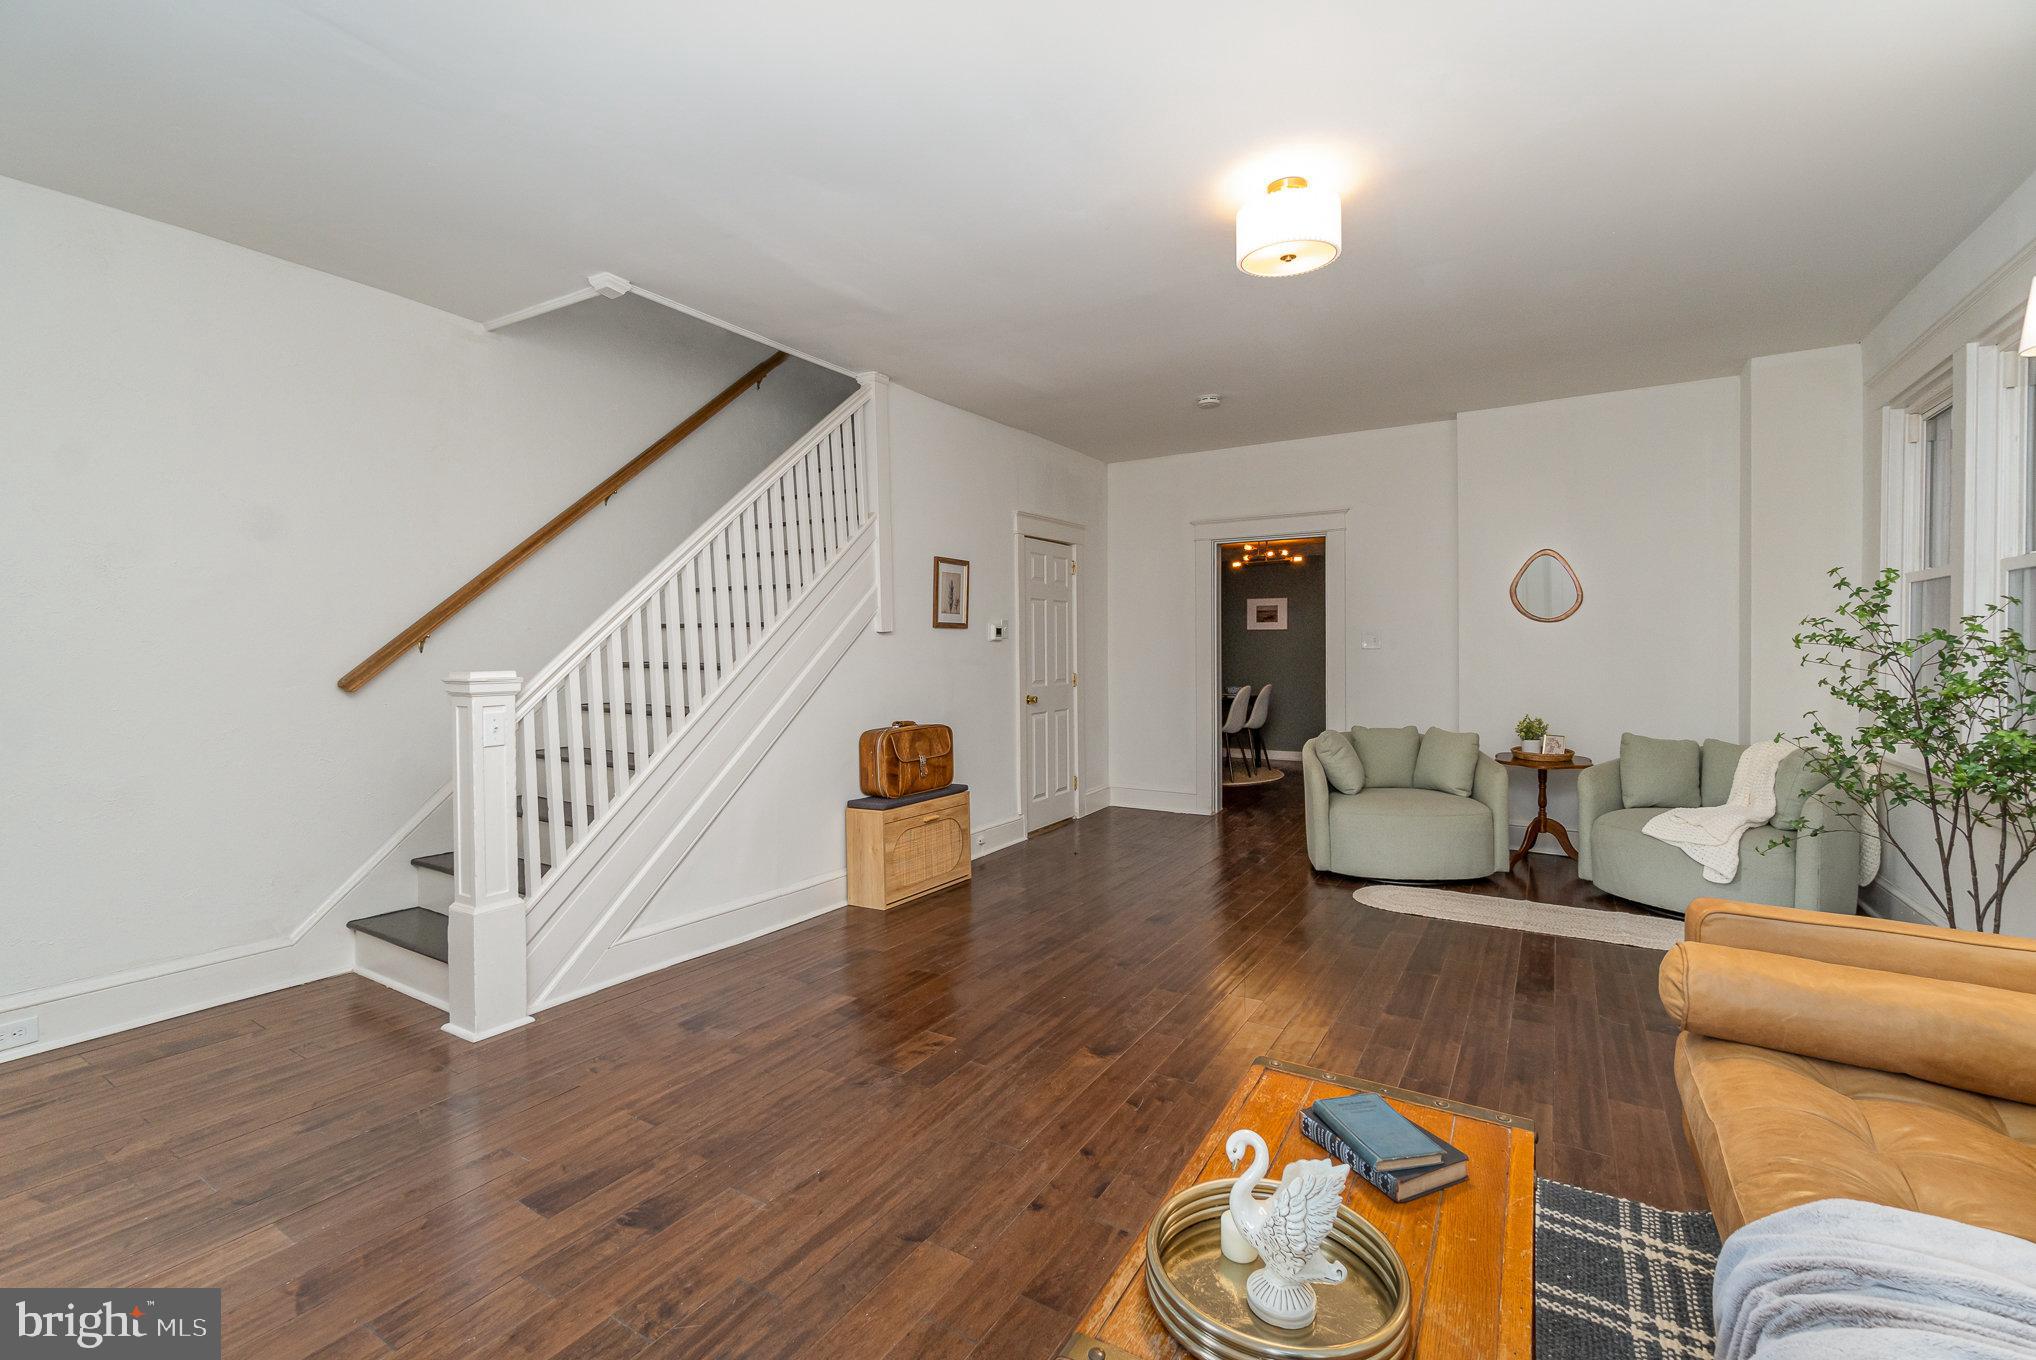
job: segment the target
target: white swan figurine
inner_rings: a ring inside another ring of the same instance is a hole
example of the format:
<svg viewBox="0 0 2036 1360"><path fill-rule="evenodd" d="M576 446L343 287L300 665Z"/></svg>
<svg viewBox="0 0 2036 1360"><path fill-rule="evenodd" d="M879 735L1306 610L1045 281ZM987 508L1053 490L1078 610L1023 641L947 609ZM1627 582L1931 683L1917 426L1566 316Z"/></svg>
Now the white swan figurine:
<svg viewBox="0 0 2036 1360"><path fill-rule="evenodd" d="M1247 1235L1266 1265L1246 1279L1246 1296L1252 1312L1265 1322L1284 1329L1301 1329L1312 1323L1317 1309L1312 1283L1339 1283L1348 1276L1346 1266L1330 1259L1319 1249L1335 1224L1349 1167L1327 1159L1294 1163L1286 1169L1279 1188L1263 1208L1263 1217Z"/></svg>
<svg viewBox="0 0 2036 1360"><path fill-rule="evenodd" d="M1255 1192L1269 1166L1269 1147L1260 1135L1248 1129L1234 1131L1226 1142L1225 1151L1234 1169L1247 1150L1253 1154L1247 1169L1237 1177L1230 1191L1229 1204L1220 1221L1220 1246L1225 1258L1237 1264L1249 1264L1259 1259L1259 1251L1251 1244L1250 1233L1263 1222L1266 1214L1266 1202L1255 1197Z"/></svg>

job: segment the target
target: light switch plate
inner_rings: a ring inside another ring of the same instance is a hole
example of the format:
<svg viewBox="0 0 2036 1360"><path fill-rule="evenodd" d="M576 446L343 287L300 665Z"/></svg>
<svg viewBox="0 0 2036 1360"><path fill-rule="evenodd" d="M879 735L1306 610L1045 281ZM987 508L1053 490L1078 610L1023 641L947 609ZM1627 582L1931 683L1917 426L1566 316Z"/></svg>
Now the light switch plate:
<svg viewBox="0 0 2036 1360"><path fill-rule="evenodd" d="M1377 650L1381 648L1378 633L1369 631L1360 633L1360 649L1365 650Z"/></svg>
<svg viewBox="0 0 2036 1360"><path fill-rule="evenodd" d="M992 642L1005 640L1006 635L1006 623L1000 619L990 625L989 638Z"/></svg>
<svg viewBox="0 0 2036 1360"><path fill-rule="evenodd" d="M507 743L507 714L500 711L493 711L484 713L482 723L482 741L485 746L499 746Z"/></svg>

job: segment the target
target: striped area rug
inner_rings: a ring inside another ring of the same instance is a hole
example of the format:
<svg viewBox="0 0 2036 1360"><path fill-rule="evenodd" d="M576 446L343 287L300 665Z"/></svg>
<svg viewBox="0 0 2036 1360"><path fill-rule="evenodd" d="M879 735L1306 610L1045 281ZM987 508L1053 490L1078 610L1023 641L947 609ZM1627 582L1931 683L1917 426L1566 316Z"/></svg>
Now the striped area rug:
<svg viewBox="0 0 2036 1360"><path fill-rule="evenodd" d="M1544 1179L1537 1181L1535 1227L1535 1356L1556 1360L1710 1360L1713 1355L1713 1274L1720 1243L1712 1217L1708 1213L1670 1211Z"/></svg>
<svg viewBox="0 0 2036 1360"><path fill-rule="evenodd" d="M1683 939L1684 927L1679 919L1556 905L1433 888L1398 885L1366 885L1352 894L1359 903L1383 910L1543 934L1584 938L1664 952Z"/></svg>

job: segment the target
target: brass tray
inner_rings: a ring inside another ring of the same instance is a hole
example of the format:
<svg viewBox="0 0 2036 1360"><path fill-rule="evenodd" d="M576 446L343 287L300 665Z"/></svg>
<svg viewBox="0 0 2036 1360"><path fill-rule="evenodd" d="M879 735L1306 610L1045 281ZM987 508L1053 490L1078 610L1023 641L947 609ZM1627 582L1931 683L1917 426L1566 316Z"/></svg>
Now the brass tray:
<svg viewBox="0 0 2036 1360"><path fill-rule="evenodd" d="M1509 753L1513 761L1517 764L1530 767L1563 765L1573 759L1575 754L1573 750L1567 749L1560 753L1543 753L1537 750L1530 752L1516 746Z"/></svg>
<svg viewBox="0 0 2036 1360"><path fill-rule="evenodd" d="M1349 1269L1344 1283L1315 1285L1318 1313L1310 1327L1294 1330L1273 1327L1257 1318L1246 1301L1245 1282L1260 1264L1238 1265L1221 1256L1220 1225L1234 1177L1195 1184L1171 1198L1154 1218L1145 1243L1147 1292L1155 1315L1177 1343L1201 1360L1401 1360L1411 1349L1411 1287L1403 1262L1377 1229L1347 1206L1339 1206L1338 1221L1323 1249Z"/></svg>

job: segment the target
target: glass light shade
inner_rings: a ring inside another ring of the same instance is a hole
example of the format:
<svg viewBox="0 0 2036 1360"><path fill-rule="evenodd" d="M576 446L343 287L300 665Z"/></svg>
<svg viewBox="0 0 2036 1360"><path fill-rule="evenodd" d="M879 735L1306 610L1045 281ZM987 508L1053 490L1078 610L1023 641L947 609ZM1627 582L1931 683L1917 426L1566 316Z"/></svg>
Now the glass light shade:
<svg viewBox="0 0 2036 1360"><path fill-rule="evenodd" d="M2032 279L2029 304L2025 312L2020 344L2020 354L2025 357L2036 357L2036 279Z"/></svg>
<svg viewBox="0 0 2036 1360"><path fill-rule="evenodd" d="M1324 267L1339 257L1341 246L1340 200L1332 191L1310 186L1304 178L1289 177L1271 182L1264 196L1253 198L1240 207L1236 219L1236 263L1242 272L1269 277L1298 275Z"/></svg>

